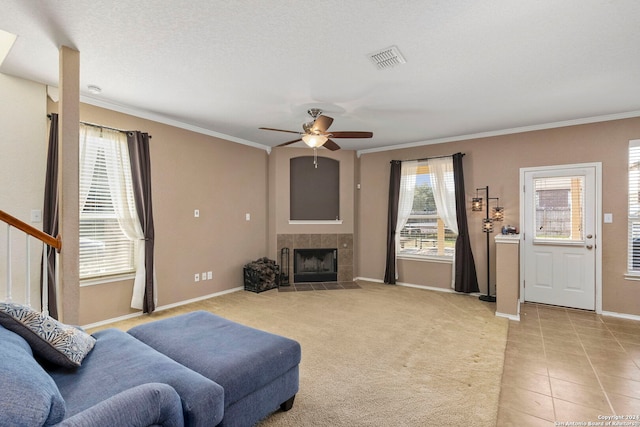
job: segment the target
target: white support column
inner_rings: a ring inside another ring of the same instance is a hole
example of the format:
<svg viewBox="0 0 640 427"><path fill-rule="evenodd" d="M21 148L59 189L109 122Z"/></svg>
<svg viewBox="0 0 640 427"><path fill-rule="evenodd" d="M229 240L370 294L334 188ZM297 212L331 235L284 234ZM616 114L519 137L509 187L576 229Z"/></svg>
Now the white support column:
<svg viewBox="0 0 640 427"><path fill-rule="evenodd" d="M25 233L26 255L26 261L25 284L25 305L31 306L31 254L30 245L30 236Z"/></svg>
<svg viewBox="0 0 640 427"><path fill-rule="evenodd" d="M59 231L64 240L64 247L60 254L60 274L61 282L59 299L61 304L60 320L70 324L79 324L79 318L79 212L79 119L80 97L79 83L80 71L80 52L71 48L62 46L59 53L60 71L59 132L59 183L58 181L60 214Z"/></svg>
<svg viewBox="0 0 640 427"><path fill-rule="evenodd" d="M47 258L48 245L43 242L42 278L42 295L41 297L42 311L45 315L49 315L48 304L48 256Z"/></svg>
<svg viewBox="0 0 640 427"><path fill-rule="evenodd" d="M12 253L11 248L11 226L7 223L7 249L6 253L7 257L6 260L6 301L11 303L12 299L12 282L11 261L11 257Z"/></svg>

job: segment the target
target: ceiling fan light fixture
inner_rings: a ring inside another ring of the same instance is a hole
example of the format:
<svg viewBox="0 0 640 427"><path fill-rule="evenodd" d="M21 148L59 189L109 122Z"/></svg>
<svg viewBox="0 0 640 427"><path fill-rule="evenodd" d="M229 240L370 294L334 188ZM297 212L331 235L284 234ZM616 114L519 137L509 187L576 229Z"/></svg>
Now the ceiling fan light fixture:
<svg viewBox="0 0 640 427"><path fill-rule="evenodd" d="M321 146L327 142L328 138L328 137L324 135L306 134L301 138L308 146L312 148L316 148Z"/></svg>

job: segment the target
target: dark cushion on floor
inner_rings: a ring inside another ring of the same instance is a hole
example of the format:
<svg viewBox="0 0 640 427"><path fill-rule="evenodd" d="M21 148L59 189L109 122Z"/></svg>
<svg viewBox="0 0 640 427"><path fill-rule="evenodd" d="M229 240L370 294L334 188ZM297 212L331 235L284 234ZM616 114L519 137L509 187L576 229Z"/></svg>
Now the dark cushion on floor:
<svg viewBox="0 0 640 427"><path fill-rule="evenodd" d="M71 416L125 390L146 383L164 383L173 387L181 398L186 424L192 426L214 426L222 420L224 407L224 392L221 386L167 357L126 333L115 329L107 329L93 334L97 343L79 368L71 369L53 367L49 369L49 373L56 383L67 405L67 416Z"/></svg>
<svg viewBox="0 0 640 427"><path fill-rule="evenodd" d="M127 331L133 336L182 364L213 380L224 388L226 407L268 384L300 363L301 357L301 349L299 343L291 339L252 328L233 322L205 311L197 311L190 313L141 325Z"/></svg>

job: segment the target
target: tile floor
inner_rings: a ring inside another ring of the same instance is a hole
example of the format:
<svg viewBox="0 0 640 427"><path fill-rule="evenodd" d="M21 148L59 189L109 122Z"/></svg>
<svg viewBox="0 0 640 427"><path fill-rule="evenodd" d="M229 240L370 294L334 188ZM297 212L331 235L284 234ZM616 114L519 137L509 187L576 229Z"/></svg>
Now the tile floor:
<svg viewBox="0 0 640 427"><path fill-rule="evenodd" d="M526 303L521 306L521 322L510 321L498 416L498 426L527 426L596 425L588 422L607 422L597 417L615 414L621 416L640 416L640 321L636 321L597 315L595 313L543 305ZM640 418L633 420L618 419L619 425L631 425L640 426Z"/></svg>

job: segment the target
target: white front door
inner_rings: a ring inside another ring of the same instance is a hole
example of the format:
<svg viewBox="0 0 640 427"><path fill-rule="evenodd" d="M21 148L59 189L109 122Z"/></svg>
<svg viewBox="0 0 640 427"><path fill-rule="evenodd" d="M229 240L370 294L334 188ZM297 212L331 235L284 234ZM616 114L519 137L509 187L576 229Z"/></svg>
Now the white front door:
<svg viewBox="0 0 640 427"><path fill-rule="evenodd" d="M600 250L597 244L597 213L596 186L597 164L521 169L523 233L523 271L524 300L567 307L596 310L596 263Z"/></svg>

